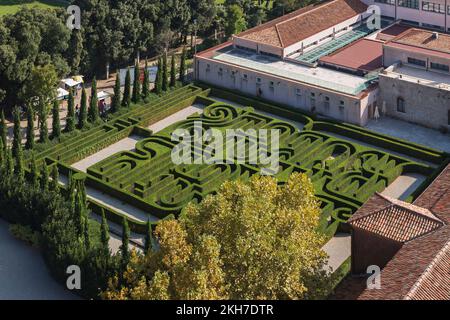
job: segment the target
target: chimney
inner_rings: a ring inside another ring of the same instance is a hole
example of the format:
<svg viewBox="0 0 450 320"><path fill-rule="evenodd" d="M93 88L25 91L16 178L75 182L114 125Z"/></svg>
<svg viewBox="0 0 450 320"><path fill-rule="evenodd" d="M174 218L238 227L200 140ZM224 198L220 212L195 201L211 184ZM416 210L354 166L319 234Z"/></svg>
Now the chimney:
<svg viewBox="0 0 450 320"><path fill-rule="evenodd" d="M437 32L433 32L432 37L432 39L437 40L439 39L439 33Z"/></svg>

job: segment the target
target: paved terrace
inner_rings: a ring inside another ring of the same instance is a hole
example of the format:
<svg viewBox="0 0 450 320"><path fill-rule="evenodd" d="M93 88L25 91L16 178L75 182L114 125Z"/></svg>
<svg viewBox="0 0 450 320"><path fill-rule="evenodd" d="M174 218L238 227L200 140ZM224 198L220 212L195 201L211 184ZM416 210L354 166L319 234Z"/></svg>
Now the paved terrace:
<svg viewBox="0 0 450 320"><path fill-rule="evenodd" d="M247 68L281 77L340 92L351 95L357 95L362 91L367 88L367 79L363 77L358 76L336 71L321 67L313 68L301 65L297 63L284 61L276 58L270 57L239 49L233 49L228 47L217 52L217 54L213 59Z"/></svg>
<svg viewBox="0 0 450 320"><path fill-rule="evenodd" d="M442 74L435 72L427 71L423 69L413 67L406 65L397 65L386 69L383 75L393 78L401 78L403 80L430 86L450 91L450 78L448 75Z"/></svg>

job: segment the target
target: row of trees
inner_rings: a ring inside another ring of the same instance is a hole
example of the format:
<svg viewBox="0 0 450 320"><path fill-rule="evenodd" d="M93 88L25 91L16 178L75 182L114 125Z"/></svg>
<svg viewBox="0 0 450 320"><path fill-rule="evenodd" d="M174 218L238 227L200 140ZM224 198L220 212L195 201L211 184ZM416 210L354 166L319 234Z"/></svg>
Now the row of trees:
<svg viewBox="0 0 450 320"><path fill-rule="evenodd" d="M130 232L127 221L123 218L123 233L121 250L118 254L112 255L109 246L110 237L108 223L103 209L101 215L102 219L99 232L94 230L99 227L90 217L84 180L84 174L69 175L69 185L65 188L61 188L58 167L55 163L50 168L44 160L36 161L33 153L26 166L24 162L21 144L17 144L14 149L5 146L0 138L0 207L9 209L0 211L0 217L5 219L11 223L27 226L41 234L41 243L46 261L53 275L65 285L67 277L66 270L70 265L79 265L82 271L81 291L76 292L87 298L98 298L101 291L107 288L108 279L116 274L123 273L130 260L130 253L129 246ZM149 224L149 232L146 238L151 239L151 229ZM145 248L151 249L150 239Z"/></svg>
<svg viewBox="0 0 450 320"><path fill-rule="evenodd" d="M135 0L131 1L103 0L73 0L72 3L80 7L82 14L82 30L69 30L65 25L67 17L64 8L52 10L33 8L25 8L12 15L6 15L0 18L0 106L6 107L6 113L11 112L14 106L30 105L32 99L40 98L42 105L50 103L54 98L54 91L59 79L70 74L82 73L88 77L105 75L107 66L115 69L128 64L139 55L152 55L163 52L172 46L187 43L188 35L197 34L203 37L224 33L226 37L312 2L317 0L276 0L272 1L236 0L226 0L222 5L213 0L175 0L171 1L155 0Z"/></svg>

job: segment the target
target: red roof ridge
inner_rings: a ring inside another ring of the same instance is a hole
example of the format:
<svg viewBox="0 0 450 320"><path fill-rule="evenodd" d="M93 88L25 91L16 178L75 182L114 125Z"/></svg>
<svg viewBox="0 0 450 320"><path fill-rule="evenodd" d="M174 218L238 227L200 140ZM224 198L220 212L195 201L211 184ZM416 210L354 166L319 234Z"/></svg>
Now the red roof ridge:
<svg viewBox="0 0 450 320"><path fill-rule="evenodd" d="M397 206L399 206L412 212L413 213L419 214L426 217L434 220L441 223L445 223L443 221L436 216L428 209L421 207L393 198L390 197L382 194L379 194L380 196L388 201Z"/></svg>
<svg viewBox="0 0 450 320"><path fill-rule="evenodd" d="M414 299L414 298L421 286L427 279L429 277L430 277L433 271L439 264L442 258L445 258L444 255L448 255L450 251L450 241L448 241L446 245L442 248L436 256L430 263L427 267L426 269L416 282L414 284L406 295L404 299L406 300L410 300ZM450 270L446 271L449 272L449 277L450 275ZM448 260L446 264L449 264Z"/></svg>

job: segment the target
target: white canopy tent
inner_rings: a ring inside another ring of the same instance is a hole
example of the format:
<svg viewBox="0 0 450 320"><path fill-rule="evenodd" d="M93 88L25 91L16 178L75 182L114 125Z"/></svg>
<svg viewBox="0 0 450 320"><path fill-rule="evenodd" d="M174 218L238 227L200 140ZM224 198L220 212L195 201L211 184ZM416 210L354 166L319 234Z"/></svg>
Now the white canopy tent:
<svg viewBox="0 0 450 320"><path fill-rule="evenodd" d="M68 97L69 96L69 92L66 90L62 88L58 88L57 91L57 100L66 100Z"/></svg>

